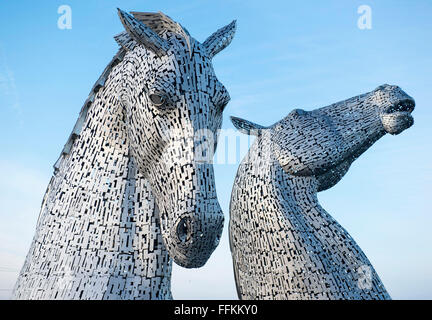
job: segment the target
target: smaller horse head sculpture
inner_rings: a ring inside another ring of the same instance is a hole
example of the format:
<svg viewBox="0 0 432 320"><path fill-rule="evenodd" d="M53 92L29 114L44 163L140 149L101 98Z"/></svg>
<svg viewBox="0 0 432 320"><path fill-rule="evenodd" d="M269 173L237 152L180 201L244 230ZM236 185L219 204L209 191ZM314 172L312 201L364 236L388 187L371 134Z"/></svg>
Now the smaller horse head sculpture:
<svg viewBox="0 0 432 320"><path fill-rule="evenodd" d="M413 125L414 120L411 114L415 106L414 100L398 87L385 84L371 92L348 99L325 107L310 111L295 109L283 119L270 127L265 127L237 118L231 117L235 127L244 133L267 137L270 141L271 149L274 156L286 173L294 177L307 177L314 176L318 181L318 192L331 188L343 177L348 170L352 162L356 159L374 143L387 133L396 135Z"/></svg>
<svg viewBox="0 0 432 320"><path fill-rule="evenodd" d="M322 208L318 201L317 192L330 188L344 176L352 163L375 142L387 133L398 134L413 124L412 112L415 105L414 100L397 86L384 85L371 92L311 111L293 110L284 119L269 127L264 127L233 117L234 125L241 131L258 136L239 168L234 185L230 206L230 242L239 297L249 299L390 299L389 295L369 260L347 231ZM362 270L367 270L371 285L366 290L360 284Z"/></svg>
<svg viewBox="0 0 432 320"><path fill-rule="evenodd" d="M163 239L170 256L179 265L190 268L203 266L218 244L222 231L224 218L216 195L213 166L206 155L212 155L217 143L215 138L222 122L222 113L230 98L227 91L217 78L212 67L212 58L230 44L235 32L235 21L214 33L205 42L200 43L190 36L187 30L162 13L153 14L133 12L132 15L119 10L119 16L126 31L116 36L116 41L127 51L119 71L118 97L125 110L125 116L131 155L135 158L140 172L148 179L158 206Z"/></svg>

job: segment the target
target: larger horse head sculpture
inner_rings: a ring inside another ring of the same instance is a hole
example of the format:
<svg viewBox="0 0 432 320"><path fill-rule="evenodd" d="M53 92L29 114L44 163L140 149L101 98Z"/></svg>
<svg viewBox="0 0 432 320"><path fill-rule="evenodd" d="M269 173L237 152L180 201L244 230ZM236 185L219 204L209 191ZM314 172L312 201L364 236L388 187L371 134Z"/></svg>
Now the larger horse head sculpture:
<svg viewBox="0 0 432 320"><path fill-rule="evenodd" d="M130 149L140 171L149 181L160 210L161 230L167 250L176 263L185 267L200 267L206 262L218 244L222 231L224 218L216 196L213 168L212 164L201 160L202 143L206 144L210 155L217 146L214 138L221 127L223 110L230 98L226 89L217 79L212 66L212 58L230 43L235 31L235 21L218 31L201 44L190 36L186 29L162 14L156 19L164 19L165 25L162 32L150 27L156 17L136 12L135 17L119 9L119 16L126 30L115 39L129 51L124 58L118 90L118 95L126 111ZM142 22L148 21L149 26Z"/></svg>
<svg viewBox="0 0 432 320"><path fill-rule="evenodd" d="M80 113L78 120L61 154L43 200L34 238L13 293L16 299L170 299L172 260L184 267L192 268L204 265L218 244L223 226L223 215L216 196L214 176L211 157L216 146L217 131L221 126L223 109L229 100L228 92L218 80L212 66L212 58L230 43L235 31L235 22L217 31L202 43L193 39L185 29L162 13L126 13L119 10L119 16L126 30L115 37L121 48L96 82Z"/></svg>

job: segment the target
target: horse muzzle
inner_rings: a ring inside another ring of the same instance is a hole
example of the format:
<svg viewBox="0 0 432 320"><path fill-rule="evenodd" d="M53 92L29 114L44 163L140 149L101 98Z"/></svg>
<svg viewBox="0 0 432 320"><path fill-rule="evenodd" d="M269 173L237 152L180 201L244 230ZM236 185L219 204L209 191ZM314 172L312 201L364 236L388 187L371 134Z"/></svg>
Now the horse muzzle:
<svg viewBox="0 0 432 320"><path fill-rule="evenodd" d="M397 102L390 106L381 116L381 120L384 130L388 133L395 135L399 134L413 125L414 119L411 114L415 107L415 101L412 99L405 99Z"/></svg>
<svg viewBox="0 0 432 320"><path fill-rule="evenodd" d="M194 210L182 214L175 220L170 229L170 240L166 243L169 254L178 265L187 268L198 268L203 266L208 260L218 245L222 232L224 221L224 216L217 199L208 199L196 204Z"/></svg>

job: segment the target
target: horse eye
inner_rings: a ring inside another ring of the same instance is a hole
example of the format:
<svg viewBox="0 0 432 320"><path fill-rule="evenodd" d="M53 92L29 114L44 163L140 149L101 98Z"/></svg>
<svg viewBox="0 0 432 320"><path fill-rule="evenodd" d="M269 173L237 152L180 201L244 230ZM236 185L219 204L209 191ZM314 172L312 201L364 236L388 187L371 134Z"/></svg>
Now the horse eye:
<svg viewBox="0 0 432 320"><path fill-rule="evenodd" d="M165 104L167 99L166 98L164 95L160 94L150 94L149 97L151 101L155 106L159 107Z"/></svg>

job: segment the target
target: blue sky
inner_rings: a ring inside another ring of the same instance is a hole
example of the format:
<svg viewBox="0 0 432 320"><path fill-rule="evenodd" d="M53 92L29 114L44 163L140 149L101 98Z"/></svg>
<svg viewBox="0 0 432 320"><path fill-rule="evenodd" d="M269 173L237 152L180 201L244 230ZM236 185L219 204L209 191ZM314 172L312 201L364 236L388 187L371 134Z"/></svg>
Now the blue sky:
<svg viewBox="0 0 432 320"><path fill-rule="evenodd" d="M117 45L112 37L123 30L116 12L116 6L128 11L162 11L186 27L194 38L202 41L220 27L237 18L237 33L231 45L214 59L215 72L230 92L232 99L226 109L223 128L233 128L228 116L235 115L265 125L275 123L295 108L310 110L369 91L384 83L396 84L416 99L415 125L401 135L384 137L354 163L348 174L333 188L318 195L323 207L349 231L373 263L392 297L398 299L432 299L432 235L430 228L432 221L429 198L432 185L431 145L432 29L432 2L427 0L333 1L282 1L197 0L119 1L104 0L20 1L1 1L0 8L0 238L0 298L7 298L31 242L42 197L52 173L52 167L73 127L81 107L93 84L117 50ZM215 298L236 299L227 236L227 223L221 244L205 267L191 270L174 267L173 292L175 298ZM227 219L231 188L238 164L215 165L218 196ZM72 30L57 29L58 7L64 3L72 7ZM369 5L372 9L372 30L360 30L357 26L359 5Z"/></svg>

